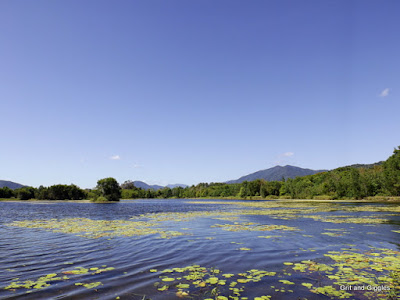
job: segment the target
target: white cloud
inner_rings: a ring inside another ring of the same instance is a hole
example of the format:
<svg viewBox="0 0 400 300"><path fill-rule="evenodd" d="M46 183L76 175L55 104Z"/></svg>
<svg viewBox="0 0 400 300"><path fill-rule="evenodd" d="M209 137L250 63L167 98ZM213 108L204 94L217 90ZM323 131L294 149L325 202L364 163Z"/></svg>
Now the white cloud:
<svg viewBox="0 0 400 300"><path fill-rule="evenodd" d="M390 89L388 88L384 89L379 95L379 97L387 97L389 95L390 91Z"/></svg>
<svg viewBox="0 0 400 300"><path fill-rule="evenodd" d="M120 160L121 159L119 155L113 155L115 156L111 156L110 159L113 160Z"/></svg>
<svg viewBox="0 0 400 300"><path fill-rule="evenodd" d="M134 163L133 168L140 168L143 166L136 164L135 165Z"/></svg>
<svg viewBox="0 0 400 300"><path fill-rule="evenodd" d="M294 153L292 152L286 152L281 155L285 157L290 157L294 155Z"/></svg>

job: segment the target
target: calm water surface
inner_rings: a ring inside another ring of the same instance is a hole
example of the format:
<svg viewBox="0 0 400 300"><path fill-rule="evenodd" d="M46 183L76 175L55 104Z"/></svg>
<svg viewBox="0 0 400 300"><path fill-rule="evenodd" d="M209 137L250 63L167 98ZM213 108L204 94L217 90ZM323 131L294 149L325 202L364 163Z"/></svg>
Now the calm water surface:
<svg viewBox="0 0 400 300"><path fill-rule="evenodd" d="M330 251L345 248L368 251L372 247L399 250L399 234L391 230L400 230L400 215L381 212L353 212L350 216L382 215L390 220L389 224L343 224L327 223L304 218L292 219L277 219L267 215L241 215L242 210L251 209L233 205L209 203L201 204L188 203L188 200L126 200L116 204L64 203L40 203L0 202L0 299L117 299L179 299L174 290L170 292L159 292L154 284L160 281L160 273L148 271L197 265L211 269L215 268L224 273L238 274L253 269L277 272L276 276L265 277L259 282L250 282L241 296L252 298L262 295L271 295L273 299L330 299L323 295L312 294L299 283L307 279L307 275L299 272L286 272L284 262L297 262L308 260L323 262L330 259L323 255ZM221 220L206 215L179 222L169 221L161 222L164 229L186 233L166 239L154 234L128 237L121 236L113 237L87 238L65 233L36 228L28 228L9 226L13 221L83 218L94 220L129 220L133 217L145 218L147 214L201 212L237 212L237 218ZM94 275L90 274L72 275L69 279L51 282L50 286L40 289L3 289L17 279L21 281L34 280L51 273L61 273L79 267L90 268L105 265L115 269ZM216 224L234 224L234 222L250 222L267 225L275 224L298 227L299 231L228 231L212 226ZM294 291L281 293L270 286L279 286L280 279L289 279L297 284L285 288ZM346 229L347 233L341 236L323 235L329 229ZM192 299L210 298L210 290L196 291ZM319 215L343 215L340 206L354 204L338 204L337 211L323 212ZM102 282L100 286L89 289L75 283ZM229 286L220 286L221 295L229 292ZM264 235L277 235L277 238L257 238ZM241 251L241 246L252 250Z"/></svg>

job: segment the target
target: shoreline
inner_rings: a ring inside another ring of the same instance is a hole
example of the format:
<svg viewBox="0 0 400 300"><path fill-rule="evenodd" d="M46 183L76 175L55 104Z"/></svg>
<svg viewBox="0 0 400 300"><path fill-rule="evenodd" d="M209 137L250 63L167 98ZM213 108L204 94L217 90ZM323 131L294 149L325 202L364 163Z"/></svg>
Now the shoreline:
<svg viewBox="0 0 400 300"><path fill-rule="evenodd" d="M93 203L89 201L91 200L86 199L80 200L39 200L37 199L21 200L13 198L8 199L6 198L2 198L1 197L0 202L8 202L27 203L25 202L32 203L62 203L66 202L81 203Z"/></svg>
<svg viewBox="0 0 400 300"><path fill-rule="evenodd" d="M400 203L400 197L386 197L371 199L339 199L335 200L329 199L264 199L266 198L249 199L226 197L201 197L199 198L146 198L124 199L120 199L120 201L116 201L108 202L106 203L117 203L124 200L134 201L139 200L192 200L196 201L203 200L241 201L267 201L290 202L313 202L318 203L322 202L341 203L347 202L364 203L394 203L392 204ZM96 204L96 202L93 202L88 199L76 200L39 200L37 199L21 200L13 198L0 198L0 202L30 203L44 204L55 203L92 203Z"/></svg>

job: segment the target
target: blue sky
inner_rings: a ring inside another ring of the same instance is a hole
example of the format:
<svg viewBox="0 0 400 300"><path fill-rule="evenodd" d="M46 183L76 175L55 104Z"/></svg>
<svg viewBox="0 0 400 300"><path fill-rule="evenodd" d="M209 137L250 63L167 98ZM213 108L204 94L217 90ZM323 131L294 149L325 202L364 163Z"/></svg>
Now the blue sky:
<svg viewBox="0 0 400 300"><path fill-rule="evenodd" d="M386 159L399 144L400 118L399 80L400 76L399 1L152 1L74 1L6 1L0 1L0 125L2 129L0 148L0 178L34 186L74 183L84 188L95 186L98 179L111 176L122 182L126 180L142 180L152 184L216 182L234 179L258 170L286 164L315 169L330 169L354 163L371 163Z"/></svg>

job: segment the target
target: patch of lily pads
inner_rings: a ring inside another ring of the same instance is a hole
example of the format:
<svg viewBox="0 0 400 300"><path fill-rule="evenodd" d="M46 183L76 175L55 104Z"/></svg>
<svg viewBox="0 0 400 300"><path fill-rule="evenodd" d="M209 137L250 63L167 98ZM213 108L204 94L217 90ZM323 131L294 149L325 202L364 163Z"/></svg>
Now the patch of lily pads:
<svg viewBox="0 0 400 300"><path fill-rule="evenodd" d="M20 227L44 229L56 232L68 233L87 238L98 238L103 237L110 238L118 236L138 236L155 234L162 238L170 238L187 234L177 231L165 230L163 222L182 222L204 217L229 221L236 221L238 216L267 215L275 219L282 219L287 220L301 218L309 218L315 221L334 223L375 224L388 223L389 219L384 218L380 215L374 216L358 216L342 215L330 216L315 214L319 213L340 210L347 212L390 212L400 214L400 208L391 206L354 206L348 205L339 207L334 203L279 201L243 202L218 201L214 203L241 206L255 209L242 209L234 211L201 211L183 212L151 213L133 217L129 220L95 220L84 218L76 218L37 220L16 221L5 225ZM294 227L279 225L265 225L235 222L234 224L218 224L214 226L224 230L233 231L251 230L258 231L285 230L299 230ZM203 203L212 204L213 202L193 201L189 203Z"/></svg>
<svg viewBox="0 0 400 300"><path fill-rule="evenodd" d="M381 224L388 223L390 219L382 218L383 214L373 216L369 215L357 217L348 215L334 216L315 215L315 213L323 213L337 211L342 211L348 213L360 212L365 213L375 212L384 213L391 213L385 216L400 216L400 207L389 205L339 205L331 201L321 202L312 200L310 201L298 201L290 200L286 201L278 200L262 201L257 202L249 201L242 201L238 202L230 201L191 201L187 203L206 204L222 204L246 207L257 209L238 210L236 214L247 215L267 215L275 219L281 219L288 220L302 218L310 218L316 221L335 223L373 224Z"/></svg>
<svg viewBox="0 0 400 300"><path fill-rule="evenodd" d="M266 209L270 210L276 208L280 209L284 208L289 209L300 209L304 211L323 212L337 211L338 210L349 212L381 212L400 213L400 207L397 205L366 205L368 204L361 205L357 204L353 205L343 205L338 201L317 201L313 200L307 201L285 200L271 200L267 201L189 201L186 203L201 204L222 204L256 208L259 209Z"/></svg>
<svg viewBox="0 0 400 300"><path fill-rule="evenodd" d="M310 260L298 262L284 262L286 269L292 272L305 273L310 282L302 282L300 286L314 294L324 295L332 299L351 299L355 298L376 299L397 299L400 295L400 251L381 248L372 248L368 251L359 251L347 249L340 251L330 251L324 255L330 258L330 262L323 263ZM276 279L280 276L275 272L253 269L239 274L225 273L215 268L206 268L199 265L193 265L181 268L173 268L161 270L151 269L150 273L158 273L159 280L155 285L159 292L165 293L170 296L174 295L179 298L228 299L237 300L246 298L247 291L251 291L248 284L262 281L264 277L274 278L278 282L266 293L281 292L294 292L289 288L296 283L286 279ZM270 299L271 295L261 295L253 299ZM283 272L284 275L291 276L292 273ZM343 286L355 288L342 289Z"/></svg>
<svg viewBox="0 0 400 300"><path fill-rule="evenodd" d="M16 278L7 286L3 289L10 290L14 290L22 288L27 289L41 289L50 286L50 283L69 279L67 276L57 276L56 272L51 274L48 274L44 276L39 277L37 280L33 280L19 281L19 278Z"/></svg>
<svg viewBox="0 0 400 300"><path fill-rule="evenodd" d="M234 222L234 224L216 224L211 226L211 227L220 228L223 230L230 231L272 231L276 230L287 231L292 231L301 230L296 227L294 227L283 225L276 225L272 224L270 225L266 225L250 222L244 222L240 223L238 222Z"/></svg>
<svg viewBox="0 0 400 300"><path fill-rule="evenodd" d="M178 212L156 213L151 213L143 214L139 216L132 217L133 220L142 219L146 219L152 222L165 222L169 221L176 222L184 222L192 220L198 218L206 218L204 217L213 218L223 218L227 220L232 219L238 218L238 212L214 211L191 211L187 212Z"/></svg>
<svg viewBox="0 0 400 300"><path fill-rule="evenodd" d="M198 265L186 266L188 267L166 269L159 271L151 268L150 273L159 273L159 281L155 283L158 291L170 295L174 295L180 298L187 297L200 297L203 299L224 299L237 300L242 299L246 289L246 284L255 282L259 282L265 277L275 276L277 272L270 272L262 270L253 269L245 272L236 274L228 273L224 273L220 270L216 268L208 268ZM253 299L270 299L271 295L261 295ZM282 282L282 284L287 284L287 282Z"/></svg>
<svg viewBox="0 0 400 300"><path fill-rule="evenodd" d="M268 235L266 236L258 236L258 238L272 239L276 239L282 237L281 235Z"/></svg>
<svg viewBox="0 0 400 300"><path fill-rule="evenodd" d="M40 277L35 280L28 280L22 281L17 278L13 279L13 280L8 286L4 287L5 290L14 291L18 289L25 289L29 292L33 290L42 289L46 288L58 282L71 280L68 275L77 277L79 275L94 275L99 274L105 272L114 270L116 268L104 266L98 267L92 267L88 268L80 267L76 267L75 269L65 270L58 273L53 273L45 275ZM84 283L75 283L75 285L84 287L88 289L94 289L103 284L100 282L88 282Z"/></svg>
<svg viewBox="0 0 400 300"><path fill-rule="evenodd" d="M369 251L359 252L346 250L342 251L329 251L325 256L331 258L333 262L328 264L324 264L309 260L294 263L288 262L283 264L290 266L293 271L308 273L307 277L315 279L313 283L308 282L301 284L309 289L312 293L325 295L335 299L352 298L357 295L361 295L367 299L397 299L400 295L400 251L380 248L373 248ZM320 282L319 286L314 285L316 281Z"/></svg>
<svg viewBox="0 0 400 300"><path fill-rule="evenodd" d="M78 236L88 238L98 238L105 237L109 238L123 236L127 237L134 236L139 236L157 234L161 238L169 238L184 235L184 233L177 231L171 231L165 230L155 227L157 224L151 222L123 220L94 220L86 218L67 218L63 219L32 220L16 221L6 225L10 226L50 230L51 231L77 235Z"/></svg>
<svg viewBox="0 0 400 300"><path fill-rule="evenodd" d="M310 218L316 221L331 223L342 224L340 223L357 224L384 224L389 222L389 219L382 218L370 216L362 217L354 217L346 215L327 216L317 215L305 215L302 217L306 218Z"/></svg>
<svg viewBox="0 0 400 300"><path fill-rule="evenodd" d="M334 237L342 236L346 234L347 234L351 233L345 229L339 228L331 229L328 228L324 229L330 232L324 232L320 233L322 234Z"/></svg>

